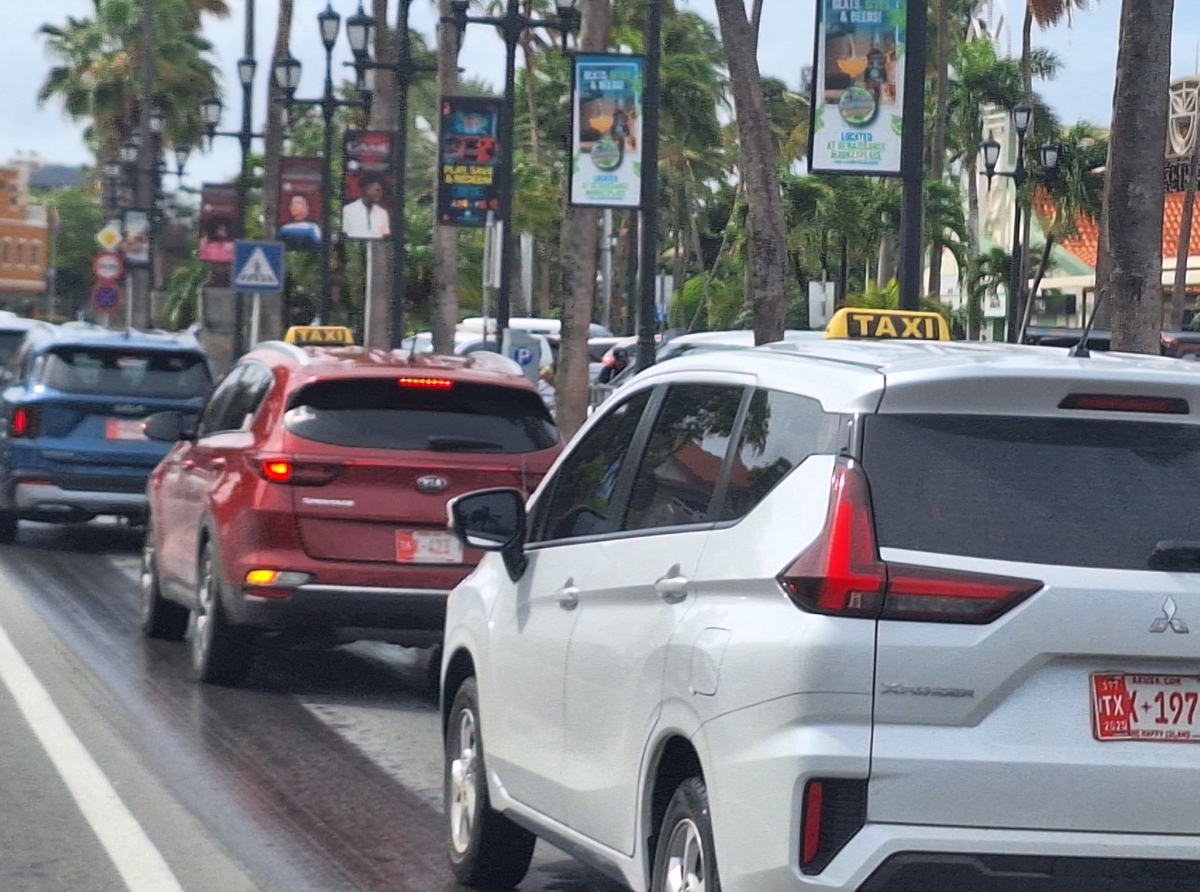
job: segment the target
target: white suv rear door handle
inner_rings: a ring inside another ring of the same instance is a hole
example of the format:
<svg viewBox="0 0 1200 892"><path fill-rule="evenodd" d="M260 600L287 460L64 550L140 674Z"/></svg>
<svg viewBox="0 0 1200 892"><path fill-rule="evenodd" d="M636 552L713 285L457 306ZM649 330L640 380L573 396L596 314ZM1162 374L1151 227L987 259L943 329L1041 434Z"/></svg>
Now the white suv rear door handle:
<svg viewBox="0 0 1200 892"><path fill-rule="evenodd" d="M562 609L570 611L575 610L579 604L580 589L569 582L562 588L557 591L558 604Z"/></svg>
<svg viewBox="0 0 1200 892"><path fill-rule="evenodd" d="M666 575L655 582L655 591L668 603L679 603L686 599L688 592L688 587L691 581L688 577L681 575L680 568L677 564L670 569Z"/></svg>

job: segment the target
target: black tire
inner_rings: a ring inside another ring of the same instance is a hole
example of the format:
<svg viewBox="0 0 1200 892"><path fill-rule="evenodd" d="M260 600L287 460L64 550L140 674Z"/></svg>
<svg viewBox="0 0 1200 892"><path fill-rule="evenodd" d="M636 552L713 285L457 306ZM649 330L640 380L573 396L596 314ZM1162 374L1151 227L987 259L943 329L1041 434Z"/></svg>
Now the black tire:
<svg viewBox="0 0 1200 892"><path fill-rule="evenodd" d="M664 892L671 889L688 889L701 888L708 892L721 892L706 788L701 778L693 777L682 782L676 790L668 806L657 838L651 887L651 892Z"/></svg>
<svg viewBox="0 0 1200 892"><path fill-rule="evenodd" d="M251 668L255 653L256 634L253 630L229 624L222 605L222 586L220 569L212 543L208 542L204 547L199 565L197 603L192 612L192 652L193 670L198 681L215 685L234 686L244 680Z"/></svg>
<svg viewBox="0 0 1200 892"><path fill-rule="evenodd" d="M142 558L141 581L141 632L147 638L174 641L182 641L186 634L191 613L186 607L167 600L162 596L157 565L157 547L152 524L147 524Z"/></svg>
<svg viewBox="0 0 1200 892"><path fill-rule="evenodd" d="M467 678L455 694L445 738L445 755L444 784L447 822L447 849L452 870L459 882L471 888L491 890L511 890L525 877L532 859L536 837L490 808L479 719L477 686L474 678Z"/></svg>
<svg viewBox="0 0 1200 892"><path fill-rule="evenodd" d="M9 511L0 511L0 545L10 545L15 543L18 536L19 522L16 514Z"/></svg>

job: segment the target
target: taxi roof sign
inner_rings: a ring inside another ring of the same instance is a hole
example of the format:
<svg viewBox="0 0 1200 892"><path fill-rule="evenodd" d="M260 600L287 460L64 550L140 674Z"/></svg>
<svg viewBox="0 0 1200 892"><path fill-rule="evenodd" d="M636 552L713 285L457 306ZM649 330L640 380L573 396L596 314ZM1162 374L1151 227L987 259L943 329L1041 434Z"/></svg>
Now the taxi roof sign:
<svg viewBox="0 0 1200 892"><path fill-rule="evenodd" d="M951 340L950 328L944 317L934 312L855 308L845 308L836 312L827 325L825 336L830 339L895 339L945 341Z"/></svg>
<svg viewBox="0 0 1200 892"><path fill-rule="evenodd" d="M349 328L342 326L293 326L287 330L284 340L288 343L300 346L353 346L355 343L353 334Z"/></svg>

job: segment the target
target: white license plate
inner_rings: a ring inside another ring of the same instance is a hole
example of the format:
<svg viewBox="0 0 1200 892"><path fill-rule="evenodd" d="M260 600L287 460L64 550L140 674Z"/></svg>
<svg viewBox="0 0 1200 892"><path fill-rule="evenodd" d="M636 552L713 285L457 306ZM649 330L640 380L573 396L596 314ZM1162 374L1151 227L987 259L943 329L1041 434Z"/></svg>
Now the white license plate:
<svg viewBox="0 0 1200 892"><path fill-rule="evenodd" d="M141 419L131 419L110 418L106 420L106 436L107 440L130 441L141 441L147 439L144 430L145 421Z"/></svg>
<svg viewBox="0 0 1200 892"><path fill-rule="evenodd" d="M463 560L463 548L460 540L452 532L397 530L396 535L396 559L397 563L420 564L460 564Z"/></svg>
<svg viewBox="0 0 1200 892"><path fill-rule="evenodd" d="M1129 674L1097 674L1092 676L1091 687L1094 737L1102 741L1132 741L1200 743L1200 676L1143 675Z"/></svg>

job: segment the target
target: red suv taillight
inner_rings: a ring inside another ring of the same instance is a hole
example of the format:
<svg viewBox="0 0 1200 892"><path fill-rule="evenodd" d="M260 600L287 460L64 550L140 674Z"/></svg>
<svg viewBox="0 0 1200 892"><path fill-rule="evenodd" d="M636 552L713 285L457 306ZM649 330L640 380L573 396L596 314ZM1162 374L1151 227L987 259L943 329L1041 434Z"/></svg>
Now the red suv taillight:
<svg viewBox="0 0 1200 892"><path fill-rule="evenodd" d="M341 467L309 462L299 462L287 457L252 457L249 463L261 477L269 482L297 486L320 486L332 482L340 473Z"/></svg>
<svg viewBox="0 0 1200 892"><path fill-rule="evenodd" d="M838 779L813 779L805 785L802 807L800 850L800 864L802 872L807 875L820 874L847 843L861 830L865 823L868 785L866 780Z"/></svg>
<svg viewBox="0 0 1200 892"><path fill-rule="evenodd" d="M8 430L8 437L22 439L34 439L38 437L40 432L40 408L34 407L18 406L12 410L9 421Z"/></svg>
<svg viewBox="0 0 1200 892"><path fill-rule="evenodd" d="M794 602L806 611L828 615L882 619L983 624L991 622L1040 590L1044 583L1032 580L884 562L879 559L868 480L856 462L841 460L834 471L827 524L818 538L778 579Z"/></svg>

